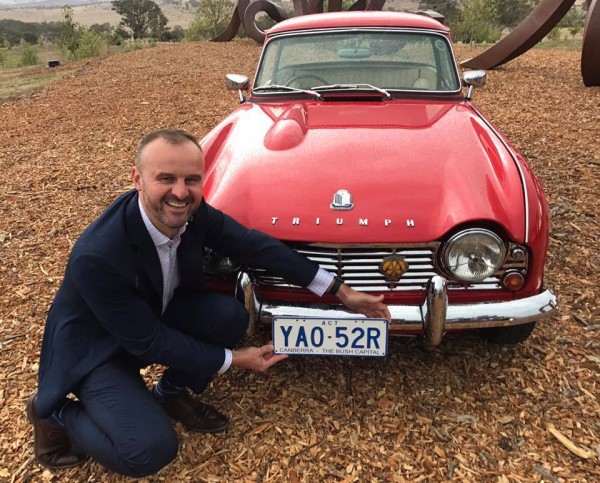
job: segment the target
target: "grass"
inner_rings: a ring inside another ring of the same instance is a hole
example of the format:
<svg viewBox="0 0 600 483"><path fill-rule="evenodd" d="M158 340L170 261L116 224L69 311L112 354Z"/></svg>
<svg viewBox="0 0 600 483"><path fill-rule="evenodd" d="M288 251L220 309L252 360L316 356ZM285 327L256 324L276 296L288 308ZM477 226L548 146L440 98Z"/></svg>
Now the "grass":
<svg viewBox="0 0 600 483"><path fill-rule="evenodd" d="M53 44L45 44L43 45L34 45L33 47L38 57L38 63L34 66L22 66L21 61L22 47L17 46L7 50L7 57L4 64L4 68L0 68L0 104L9 99L30 94L44 86L65 75L65 67L61 67L57 69L47 67L49 60L59 60L62 66L68 62L66 58L61 51L59 47Z"/></svg>
<svg viewBox="0 0 600 483"><path fill-rule="evenodd" d="M546 50L560 50L577 51L581 51L583 42L581 35L578 39L577 35L574 39L570 36L559 40L553 40L545 39L537 44L534 48Z"/></svg>
<svg viewBox="0 0 600 483"><path fill-rule="evenodd" d="M65 68L54 69L37 67L27 67L5 71L0 71L0 104L9 99L29 94L61 77L65 76Z"/></svg>
<svg viewBox="0 0 600 483"><path fill-rule="evenodd" d="M4 63L4 68L0 67L0 104L11 98L27 95L63 76L69 71L69 61L56 44L33 45L39 59L35 66L21 66L22 47L17 46L7 50L7 57ZM119 46L104 47L102 56L109 55L136 49L151 47L151 43L140 41ZM47 68L49 60L60 60L61 68Z"/></svg>
<svg viewBox="0 0 600 483"><path fill-rule="evenodd" d="M38 58L38 65L47 65L48 60L60 60L63 64L66 60L59 47L53 44L45 44L43 45L33 45L33 48L37 54ZM21 67L21 61L22 47L16 46L6 50L7 56L4 66L4 70L16 69Z"/></svg>

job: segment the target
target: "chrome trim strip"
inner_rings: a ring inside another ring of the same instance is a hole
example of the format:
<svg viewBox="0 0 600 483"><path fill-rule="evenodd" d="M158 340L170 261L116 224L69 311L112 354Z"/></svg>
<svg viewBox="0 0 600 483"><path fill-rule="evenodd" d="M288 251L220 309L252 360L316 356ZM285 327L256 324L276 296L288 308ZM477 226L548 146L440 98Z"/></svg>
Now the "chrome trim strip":
<svg viewBox="0 0 600 483"><path fill-rule="evenodd" d="M528 245L529 239L529 227L530 223L529 216L529 203L525 178L522 168L512 150L508 144L496 129L474 105L469 102L467 103L471 108L497 137L508 152L512 159L519 173L522 185L524 201L525 221L525 226L524 243Z"/></svg>
<svg viewBox="0 0 600 483"><path fill-rule="evenodd" d="M510 301L467 304L448 304L444 281L443 277L434 277L427 298L419 305L389 305L392 319L389 329L391 335L398 335L402 332L423 332L435 343L439 343L442 334L448 330L471 329L518 325L536 321L553 314L557 309L557 299L553 292L548 289L534 296ZM364 317L351 312L342 305L266 302L259 302L255 296L254 300L259 322L263 324L271 324L273 316L283 316L329 318Z"/></svg>

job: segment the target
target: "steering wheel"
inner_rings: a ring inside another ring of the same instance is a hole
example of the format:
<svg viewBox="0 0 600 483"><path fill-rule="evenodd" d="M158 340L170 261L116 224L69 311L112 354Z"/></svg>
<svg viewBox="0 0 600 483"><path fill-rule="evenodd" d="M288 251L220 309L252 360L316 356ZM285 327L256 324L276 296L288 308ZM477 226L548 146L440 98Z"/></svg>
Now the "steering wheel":
<svg viewBox="0 0 600 483"><path fill-rule="evenodd" d="M299 80L310 79L317 80L318 82L319 83L315 85L326 85L329 83L324 79L316 75L310 74L302 74L291 77L285 84L285 86L295 87L291 85Z"/></svg>

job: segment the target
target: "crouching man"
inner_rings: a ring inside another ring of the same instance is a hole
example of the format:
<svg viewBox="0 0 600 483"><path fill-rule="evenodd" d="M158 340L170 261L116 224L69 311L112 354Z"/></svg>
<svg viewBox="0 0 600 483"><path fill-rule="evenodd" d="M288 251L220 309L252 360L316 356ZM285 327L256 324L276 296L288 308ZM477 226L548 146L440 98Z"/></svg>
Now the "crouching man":
<svg viewBox="0 0 600 483"><path fill-rule="evenodd" d="M135 477L156 473L177 455L178 441L171 420L178 420L192 432L217 432L227 429L228 419L216 409L193 396L202 393L214 375L225 373L232 365L262 373L286 356L273 354L273 345L233 349L243 337L248 323L248 313L236 299L207 291L203 279L203 246L248 265L263 268L319 295L332 291L350 309L370 317L391 318L382 296L376 298L335 282L332 275L271 237L245 227L203 201L204 158L196 138L180 130L161 130L150 133L142 140L131 173L135 189L120 196L81 235L72 250L61 286L48 315L41 351L38 391L27 400L27 414L34 427L34 454L39 463L54 470L79 465L89 456L112 471ZM140 374L140 368L155 363L167 367L156 385L148 390Z"/></svg>

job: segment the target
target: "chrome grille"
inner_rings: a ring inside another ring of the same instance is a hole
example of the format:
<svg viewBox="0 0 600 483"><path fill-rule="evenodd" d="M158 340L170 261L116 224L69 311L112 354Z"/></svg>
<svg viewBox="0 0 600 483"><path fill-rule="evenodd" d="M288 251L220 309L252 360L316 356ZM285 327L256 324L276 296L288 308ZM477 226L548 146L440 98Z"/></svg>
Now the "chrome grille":
<svg viewBox="0 0 600 483"><path fill-rule="evenodd" d="M324 269L344 279L347 284L358 290L365 291L404 290L424 290L428 282L436 273L434 266L435 255L439 244L434 242L428 244L372 246L339 246L316 244L292 246L296 251L306 256L317 263ZM409 265L408 271L404 274L398 282L393 283L387 282L379 271L379 265L383 258L394 255L404 258ZM274 286L289 286L280 278L271 276L262 270L254 270L249 274L255 283Z"/></svg>
<svg viewBox="0 0 600 483"><path fill-rule="evenodd" d="M425 290L428 282L434 275L442 274L436 261L440 242L432 243L371 246L359 245L298 244L292 245L295 250L317 263L324 269L340 277L350 286L360 291L416 291ZM508 257L502 268L491 277L475 284L448 280L448 289L455 290L501 289L501 278L506 270L513 269L526 270L527 260L517 261ZM383 258L396 254L409 264L408 270L398 282L387 282L379 270L379 265ZM250 269L249 274L253 282L260 285L279 287L292 287L281 278L274 276L261 269Z"/></svg>

